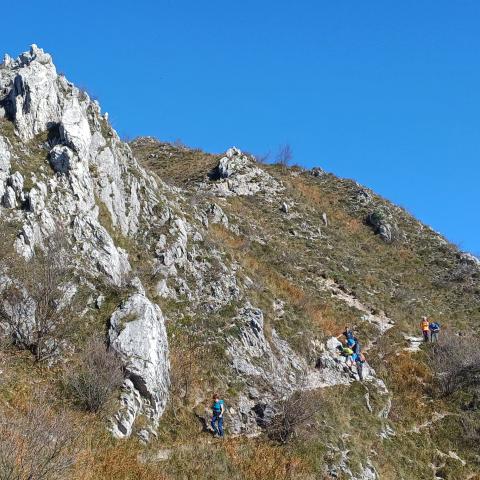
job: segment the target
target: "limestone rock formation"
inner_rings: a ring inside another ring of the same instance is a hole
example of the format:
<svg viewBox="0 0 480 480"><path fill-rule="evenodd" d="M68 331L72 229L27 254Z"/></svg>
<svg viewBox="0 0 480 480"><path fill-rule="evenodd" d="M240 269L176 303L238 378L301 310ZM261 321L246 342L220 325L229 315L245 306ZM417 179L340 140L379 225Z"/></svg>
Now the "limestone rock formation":
<svg viewBox="0 0 480 480"><path fill-rule="evenodd" d="M140 432L140 436L146 440L155 432L159 420L165 409L169 390L169 369L168 344L163 315L159 307L148 300L142 291L129 297L113 314L110 320L109 337L111 347L120 354L124 362L126 379L122 396L123 405L114 418L112 426L112 431L115 436L121 438L130 435L136 419L140 416L146 417L149 423Z"/></svg>
<svg viewBox="0 0 480 480"><path fill-rule="evenodd" d="M77 269L88 275L119 287L127 284L131 268L128 252L119 246L116 239L135 235L157 220L152 214L155 207L161 216L161 195L156 180L143 169L134 158L128 146L120 141L116 133L101 114L99 105L57 72L50 56L33 44L31 49L15 60L9 59L0 70L0 121L13 123L15 136L0 136L0 191L1 203L21 225L13 246L26 258L30 258L47 237L61 230L78 259ZM130 298L123 307L140 318L128 325L123 333L118 323L125 310L119 310L112 317L110 337L116 349L122 354L129 377L122 397L127 413L118 413L119 422L114 430L119 437L131 434L134 419L141 414L150 418L153 432L165 407L168 391L168 345L161 311L144 296L138 295ZM151 343L141 337L132 338L131 333L141 335L148 333ZM148 364L145 368L133 359L135 355ZM30 171L26 180L19 169Z"/></svg>
<svg viewBox="0 0 480 480"><path fill-rule="evenodd" d="M263 193L269 195L274 195L283 189L282 185L266 172L260 168L255 163L255 159L244 154L235 147L231 147L220 160L218 164L217 169L219 179L213 185L209 184L207 188L217 195L222 196L229 196L233 195L246 196L250 196L259 193Z"/></svg>

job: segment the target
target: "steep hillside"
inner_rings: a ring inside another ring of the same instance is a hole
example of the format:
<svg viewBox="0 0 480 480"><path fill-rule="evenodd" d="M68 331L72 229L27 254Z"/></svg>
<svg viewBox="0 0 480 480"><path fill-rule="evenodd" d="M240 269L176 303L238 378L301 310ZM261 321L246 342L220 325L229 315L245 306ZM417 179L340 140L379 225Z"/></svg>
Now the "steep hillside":
<svg viewBox="0 0 480 480"><path fill-rule="evenodd" d="M219 156L145 137L127 144L121 141L96 102L57 73L50 56L35 46L15 60L6 57L0 68L0 213L2 243L0 280L2 329L0 409L2 436L13 440L0 442L0 478L97 478L132 479L213 478L381 479L480 478L480 461L475 446L480 437L475 370L472 379L470 363L460 373L469 378L449 395L438 392L440 355L453 345L445 342L461 333L476 347L480 312L480 263L398 207L352 181L340 179L321 170L263 164L234 147ZM337 350L346 324L353 328L367 359L362 382L355 369L349 369ZM226 402L225 439L214 439L208 431L211 396L218 391ZM442 324L441 344L421 346L419 324L424 314ZM44 477L38 473L43 451L51 461ZM24 439L24 430L37 433Z"/></svg>

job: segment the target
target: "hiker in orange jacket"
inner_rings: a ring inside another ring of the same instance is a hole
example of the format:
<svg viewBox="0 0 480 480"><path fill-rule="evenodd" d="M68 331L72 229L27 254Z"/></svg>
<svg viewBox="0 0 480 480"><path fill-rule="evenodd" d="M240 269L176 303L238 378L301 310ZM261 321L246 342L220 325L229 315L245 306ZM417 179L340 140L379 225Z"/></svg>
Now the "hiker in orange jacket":
<svg viewBox="0 0 480 480"><path fill-rule="evenodd" d="M429 341L429 327L430 323L427 317L425 316L423 316L420 324L423 335L424 341L427 342Z"/></svg>

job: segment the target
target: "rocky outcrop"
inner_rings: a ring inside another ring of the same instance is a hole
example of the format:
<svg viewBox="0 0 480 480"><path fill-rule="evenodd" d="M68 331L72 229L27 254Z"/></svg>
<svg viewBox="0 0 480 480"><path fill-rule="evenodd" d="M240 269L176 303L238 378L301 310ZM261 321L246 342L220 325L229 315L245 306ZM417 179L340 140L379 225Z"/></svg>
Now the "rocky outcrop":
<svg viewBox="0 0 480 480"><path fill-rule="evenodd" d="M207 212L207 217L210 222L216 224L221 224L227 227L229 223L228 218L221 208L221 207L214 203L212 203L207 209L206 214ZM208 227L208 223L206 221L207 225Z"/></svg>
<svg viewBox="0 0 480 480"><path fill-rule="evenodd" d="M134 245L133 236L149 231L152 224L161 225L165 214L161 206L166 201L156 180L139 165L128 146L122 142L101 113L99 105L57 72L51 57L33 44L31 49L14 60L7 56L0 70L0 121L13 124L15 134L7 137L0 134L0 198L4 213L21 225L13 246L27 259L33 255L35 248L42 245L47 238L60 228L76 259L76 267L90 278L100 277L115 286L125 286L132 270L128 253L119 243ZM112 346L121 355L125 365L126 378L121 400L122 405L112 425L112 431L117 437L129 436L139 415L148 419L147 426L138 433L145 439L153 433L164 410L168 395L169 379L168 345L162 313L141 291L130 296L111 317L109 335ZM177 244L164 246L172 256L187 255L180 247L187 241L184 228L179 222L174 233ZM17 164L30 169L28 181L16 170Z"/></svg>
<svg viewBox="0 0 480 480"><path fill-rule="evenodd" d="M381 239L387 243L391 243L395 240L396 236L396 228L392 220L392 216L389 212L384 209L378 209L368 215L366 219L367 224L371 226L376 234L380 236Z"/></svg>
<svg viewBox="0 0 480 480"><path fill-rule="evenodd" d="M24 52L17 60L6 59L5 68L0 69L0 91L7 90L7 94L0 98L0 117L5 116L14 122L18 134L24 141L32 139L35 135L48 129L52 123L58 123L61 117L62 105L64 98L60 91L62 83L57 81L58 76L50 55L45 53L35 45L32 45L29 52ZM66 82L62 76L62 82Z"/></svg>
<svg viewBox="0 0 480 480"><path fill-rule="evenodd" d="M245 196L249 196L257 194L264 194L268 196L274 196L279 192L283 190L283 186L264 170L258 167L255 162L255 159L244 154L235 147L231 147L220 160L216 170L216 175L212 176L215 180L213 184L210 183L202 186L218 196L230 196L234 195Z"/></svg>
<svg viewBox="0 0 480 480"><path fill-rule="evenodd" d="M344 358L339 355L338 348L341 344L335 337L331 338L324 344L312 345L312 349L318 352L316 365L311 365L301 356L294 352L290 345L273 329L268 339L265 333L263 311L247 303L233 320L232 328L236 333L230 333L227 350L234 371L243 378L249 387L248 394L240 395L236 403L231 409L229 418L231 432L236 433L254 434L260 432L265 412L261 405L267 404L273 406L277 400L290 396L297 390L304 391L340 385L346 385L359 379L357 371L346 366ZM383 395L389 395L383 382L375 377L375 372L366 364L363 371L363 380L372 382Z"/></svg>
<svg viewBox="0 0 480 480"><path fill-rule="evenodd" d="M277 392L285 394L292 391L298 382L305 366L301 359L291 349L287 342L282 341L273 329L270 343L266 338L264 330L264 320L262 311L248 303L238 311L238 316L233 320L235 328L239 330L238 337L230 336L230 344L227 351L232 359L233 368L239 373L252 377L259 377Z"/></svg>
<svg viewBox="0 0 480 480"><path fill-rule="evenodd" d="M466 265L473 266L479 268L480 268L480 259L477 257L469 253L464 252L460 252L457 256L459 258L460 262Z"/></svg>
<svg viewBox="0 0 480 480"><path fill-rule="evenodd" d="M148 300L142 291L128 298L113 314L110 320L109 337L111 347L120 354L124 364L126 378L121 398L122 405L112 421L111 432L118 438L130 436L136 421L140 417L145 417L147 425L138 430L138 434L142 439L147 440L154 434L160 418L165 409L169 388L169 371L168 344L163 315L159 307Z"/></svg>
<svg viewBox="0 0 480 480"><path fill-rule="evenodd" d="M314 167L310 170L310 174L315 177L321 177L325 175L326 175L326 173L322 168L318 167Z"/></svg>

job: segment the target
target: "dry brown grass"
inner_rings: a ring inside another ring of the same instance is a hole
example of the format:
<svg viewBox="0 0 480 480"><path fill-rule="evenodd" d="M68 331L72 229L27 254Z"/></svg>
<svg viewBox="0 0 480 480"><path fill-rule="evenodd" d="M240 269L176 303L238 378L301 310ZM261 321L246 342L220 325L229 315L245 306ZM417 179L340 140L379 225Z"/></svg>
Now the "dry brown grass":
<svg viewBox="0 0 480 480"><path fill-rule="evenodd" d="M247 479L259 479L272 480L292 478L301 478L302 475L307 473L307 469L303 461L298 457L288 453L280 447L264 443L257 442L253 445L247 441L226 442L225 447L228 458L239 472L241 472L241 477Z"/></svg>
<svg viewBox="0 0 480 480"><path fill-rule="evenodd" d="M94 431L86 438L84 438L84 445L79 455L79 460L72 474L72 480L164 480L168 478L156 465L141 464L138 459L138 455L146 449L140 445L136 439L114 442L109 438L108 433Z"/></svg>
<svg viewBox="0 0 480 480"><path fill-rule="evenodd" d="M316 305L312 303L308 303L305 307L306 314L316 326L327 336L336 336L343 332L343 328L331 306L327 305Z"/></svg>
<svg viewBox="0 0 480 480"><path fill-rule="evenodd" d="M162 180L175 185L181 186L204 179L207 175L218 163L220 156L209 154L198 149L188 148L182 145L169 144L150 139L145 139L139 138L130 143L130 145L136 157L143 166L159 175Z"/></svg>
<svg viewBox="0 0 480 480"><path fill-rule="evenodd" d="M301 288L275 270L270 266L253 255L244 248L248 241L245 237L237 236L222 225L215 224L210 227L210 232L216 241L232 250L235 257L242 265L249 274L261 281L275 294L298 306L304 302L305 298L305 294Z"/></svg>
<svg viewBox="0 0 480 480"><path fill-rule="evenodd" d="M431 382L431 373L425 364L416 357L407 352L401 352L390 358L388 362L389 382L396 394L392 405L390 418L401 423L405 420L420 422L431 415L431 407L425 403L425 385Z"/></svg>
<svg viewBox="0 0 480 480"><path fill-rule="evenodd" d="M247 240L243 237L235 235L235 234L220 224L210 224L209 230L219 244L226 246L230 249L236 251L244 248Z"/></svg>
<svg viewBox="0 0 480 480"><path fill-rule="evenodd" d="M0 478L5 479L31 480L56 479L64 478L76 460L76 441L81 432L81 427L74 425L65 409L54 410L46 395L41 390L36 390L29 401L24 405L11 405L7 408L0 409Z"/></svg>

